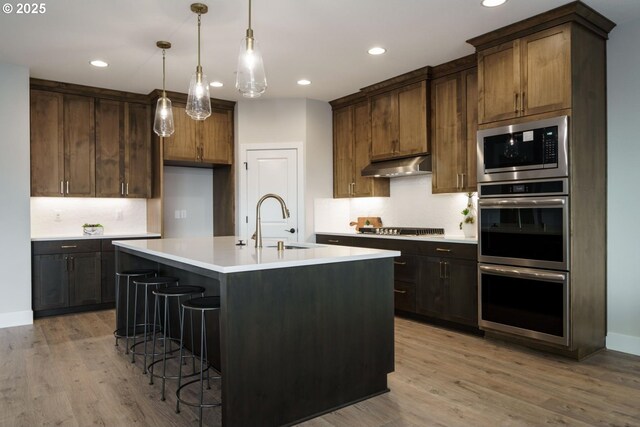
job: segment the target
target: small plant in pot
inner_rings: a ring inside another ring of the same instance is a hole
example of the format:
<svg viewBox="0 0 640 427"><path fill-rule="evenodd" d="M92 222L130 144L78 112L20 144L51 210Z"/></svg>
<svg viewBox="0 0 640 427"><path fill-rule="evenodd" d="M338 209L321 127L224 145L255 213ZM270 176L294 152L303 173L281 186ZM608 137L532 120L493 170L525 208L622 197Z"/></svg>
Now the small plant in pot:
<svg viewBox="0 0 640 427"><path fill-rule="evenodd" d="M104 231L103 225L99 224L90 224L86 223L82 225L83 229L83 234L86 235L103 235Z"/></svg>
<svg viewBox="0 0 640 427"><path fill-rule="evenodd" d="M476 225L476 209L474 205L472 200L474 193L471 192L466 194L468 198L467 205L461 212L464 218L459 225L460 230L462 230L465 236L471 238L475 237L477 228Z"/></svg>

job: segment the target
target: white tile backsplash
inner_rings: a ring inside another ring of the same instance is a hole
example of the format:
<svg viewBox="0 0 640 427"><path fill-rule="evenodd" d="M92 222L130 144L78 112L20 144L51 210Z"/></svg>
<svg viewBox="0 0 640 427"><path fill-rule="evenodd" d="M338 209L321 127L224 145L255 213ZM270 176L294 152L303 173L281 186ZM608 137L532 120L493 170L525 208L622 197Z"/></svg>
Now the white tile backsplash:
<svg viewBox="0 0 640 427"><path fill-rule="evenodd" d="M39 237L69 235L82 235L82 224L87 223L99 223L103 225L105 234L133 234L146 232L146 199L108 198L31 197L31 237Z"/></svg>
<svg viewBox="0 0 640 427"><path fill-rule="evenodd" d="M450 194L432 194L432 175L421 175L417 176L391 178L390 197L355 198L351 199L315 199L316 232L345 232L354 231L354 227L348 225L350 221L356 221L359 216L381 216L384 226L425 227L433 227L444 228L447 235L463 235L458 225L462 219L461 211L466 207L467 201L466 193Z"/></svg>

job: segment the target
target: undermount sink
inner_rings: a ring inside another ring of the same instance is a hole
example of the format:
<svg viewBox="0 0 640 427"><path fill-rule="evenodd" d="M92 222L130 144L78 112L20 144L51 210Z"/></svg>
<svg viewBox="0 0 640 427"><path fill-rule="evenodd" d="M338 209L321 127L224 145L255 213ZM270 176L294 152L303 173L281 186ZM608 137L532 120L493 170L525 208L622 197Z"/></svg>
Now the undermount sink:
<svg viewBox="0 0 640 427"><path fill-rule="evenodd" d="M290 245L286 245L285 244L284 249L309 249L309 247L303 246ZM277 248L277 245L267 245L269 246L264 246L267 248Z"/></svg>

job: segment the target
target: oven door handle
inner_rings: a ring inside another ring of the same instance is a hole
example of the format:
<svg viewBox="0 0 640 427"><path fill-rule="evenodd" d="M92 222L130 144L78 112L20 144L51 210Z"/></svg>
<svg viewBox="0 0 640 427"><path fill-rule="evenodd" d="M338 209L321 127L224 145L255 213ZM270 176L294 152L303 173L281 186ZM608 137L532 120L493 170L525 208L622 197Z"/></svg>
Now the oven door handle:
<svg viewBox="0 0 640 427"><path fill-rule="evenodd" d="M519 269L515 269L482 265L479 267L480 271L488 273L493 273L507 276L516 277L523 277L544 280L558 282L564 282L566 279L566 274L558 273L536 272L523 271Z"/></svg>
<svg viewBox="0 0 640 427"><path fill-rule="evenodd" d="M511 200L507 199L495 200L479 200L477 205L484 207L502 207L506 206L539 207L549 207L566 206L566 200L561 198L556 199L535 200Z"/></svg>

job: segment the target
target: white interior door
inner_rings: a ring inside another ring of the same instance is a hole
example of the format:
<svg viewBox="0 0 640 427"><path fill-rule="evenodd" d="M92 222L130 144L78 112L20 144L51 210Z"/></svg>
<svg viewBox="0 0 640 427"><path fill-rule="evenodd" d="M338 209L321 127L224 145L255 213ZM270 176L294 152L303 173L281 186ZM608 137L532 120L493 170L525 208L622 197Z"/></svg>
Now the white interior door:
<svg viewBox="0 0 640 427"><path fill-rule="evenodd" d="M263 242L269 239L297 242L299 234L298 225L298 188L297 149L272 149L268 150L247 150L247 177L247 236L251 236L256 231L256 204L263 195L270 193L276 194L283 198L290 212L289 218L283 219L280 203L272 198L265 200L261 207L261 218Z"/></svg>

